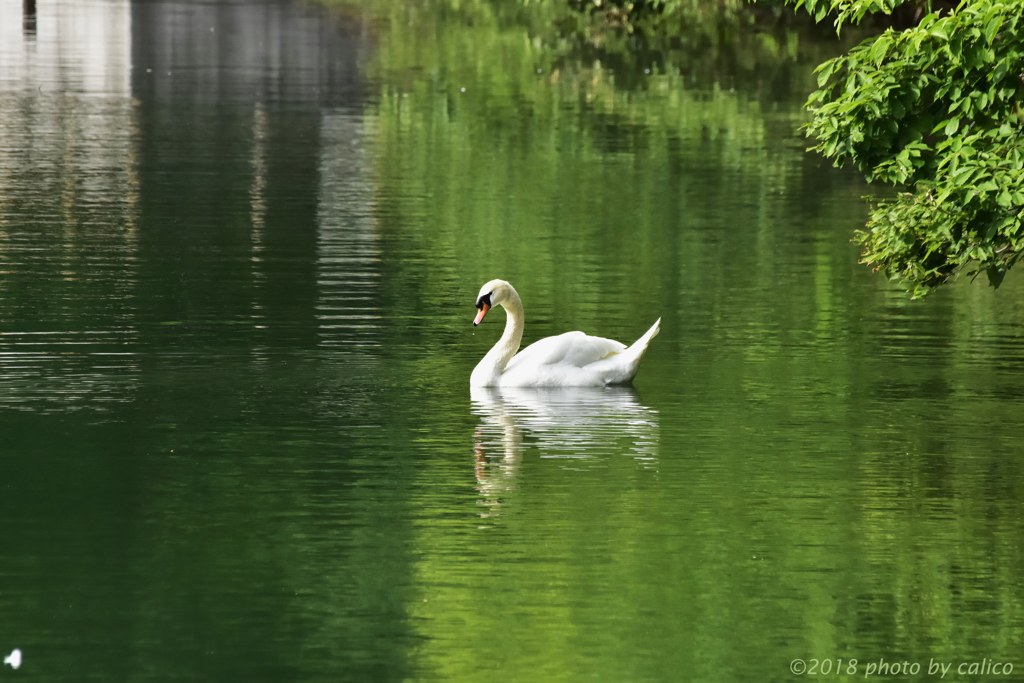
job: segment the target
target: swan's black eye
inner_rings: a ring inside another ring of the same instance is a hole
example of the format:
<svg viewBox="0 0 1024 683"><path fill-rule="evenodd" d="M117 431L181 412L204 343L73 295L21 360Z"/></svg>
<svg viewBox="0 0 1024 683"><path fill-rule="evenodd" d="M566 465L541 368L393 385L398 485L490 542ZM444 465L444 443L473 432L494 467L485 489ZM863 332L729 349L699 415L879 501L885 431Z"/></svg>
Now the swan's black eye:
<svg viewBox="0 0 1024 683"><path fill-rule="evenodd" d="M492 307L491 300L491 294L490 292L479 297L475 307L478 309L482 309L484 303L486 303L488 307Z"/></svg>

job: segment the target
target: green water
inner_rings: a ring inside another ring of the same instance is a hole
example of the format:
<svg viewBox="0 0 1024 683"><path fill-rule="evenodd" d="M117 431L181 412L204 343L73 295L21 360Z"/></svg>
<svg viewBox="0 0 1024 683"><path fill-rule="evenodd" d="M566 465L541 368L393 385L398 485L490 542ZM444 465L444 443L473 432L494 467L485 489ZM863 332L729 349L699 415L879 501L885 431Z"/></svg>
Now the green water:
<svg viewBox="0 0 1024 683"><path fill-rule="evenodd" d="M797 131L815 64L840 46L796 32L745 33L698 50L621 56L540 41L507 17L485 15L470 23L423 10L407 22L292 4L125 3L40 4L35 29L23 26L20 3L0 5L0 655L22 649L22 668L0 667L0 680L765 681L861 679L881 662L889 680L938 680L929 664L952 665L943 680L1024 680L1024 476L1020 440L1024 432L1024 283L1012 275L998 292L965 281L918 303L862 266L849 239L866 218L862 180L820 164ZM526 304L526 342L574 329L630 342L663 318L633 388L612 390L469 392L469 373L502 332L502 311L471 327L478 287L496 276L512 281ZM1014 666L1003 673L968 674L982 660ZM819 673L793 674L796 658Z"/></svg>

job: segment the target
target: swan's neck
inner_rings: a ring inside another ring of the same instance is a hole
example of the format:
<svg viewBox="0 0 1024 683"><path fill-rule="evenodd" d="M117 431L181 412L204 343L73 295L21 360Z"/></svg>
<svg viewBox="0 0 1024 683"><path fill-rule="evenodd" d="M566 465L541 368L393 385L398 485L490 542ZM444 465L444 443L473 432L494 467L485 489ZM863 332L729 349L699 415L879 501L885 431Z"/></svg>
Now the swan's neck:
<svg viewBox="0 0 1024 683"><path fill-rule="evenodd" d="M505 330L498 341L480 362L474 371L470 382L476 386L491 386L495 384L509 362L515 355L519 349L524 331L524 313L522 303L514 288L509 296L501 305L505 308L507 315Z"/></svg>
<svg viewBox="0 0 1024 683"><path fill-rule="evenodd" d="M525 326L523 304L514 288L507 300L501 304L505 308L507 316L505 329L502 336L493 348L491 352L500 351L500 371L503 371L506 365L517 352L520 346Z"/></svg>

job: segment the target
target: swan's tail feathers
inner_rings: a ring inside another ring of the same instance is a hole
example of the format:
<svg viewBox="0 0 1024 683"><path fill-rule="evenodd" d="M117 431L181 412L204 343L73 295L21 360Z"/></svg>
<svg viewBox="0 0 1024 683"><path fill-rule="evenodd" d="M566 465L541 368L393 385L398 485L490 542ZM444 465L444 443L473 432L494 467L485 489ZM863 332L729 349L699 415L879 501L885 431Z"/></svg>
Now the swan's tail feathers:
<svg viewBox="0 0 1024 683"><path fill-rule="evenodd" d="M629 384L638 372L640 363L646 351L651 340L660 332L660 317L646 333L630 346L615 356L613 362L610 358L604 375L606 385Z"/></svg>
<svg viewBox="0 0 1024 683"><path fill-rule="evenodd" d="M660 332L660 317L646 333L627 349L624 353L629 354L638 353L638 361L644 354L650 341Z"/></svg>

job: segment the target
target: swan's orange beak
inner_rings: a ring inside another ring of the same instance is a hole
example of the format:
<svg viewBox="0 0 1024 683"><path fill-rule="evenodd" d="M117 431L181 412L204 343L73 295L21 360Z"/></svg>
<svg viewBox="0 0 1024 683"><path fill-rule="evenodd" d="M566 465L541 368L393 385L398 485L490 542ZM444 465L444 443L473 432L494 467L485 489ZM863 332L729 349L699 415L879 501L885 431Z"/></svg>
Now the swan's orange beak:
<svg viewBox="0 0 1024 683"><path fill-rule="evenodd" d="M476 316L473 322L473 325L476 326L481 322L486 314L490 308L489 304L485 302L481 302L478 314Z"/></svg>

